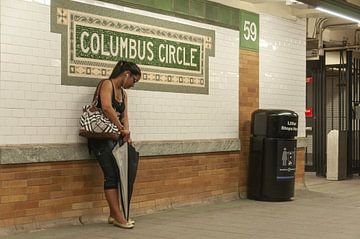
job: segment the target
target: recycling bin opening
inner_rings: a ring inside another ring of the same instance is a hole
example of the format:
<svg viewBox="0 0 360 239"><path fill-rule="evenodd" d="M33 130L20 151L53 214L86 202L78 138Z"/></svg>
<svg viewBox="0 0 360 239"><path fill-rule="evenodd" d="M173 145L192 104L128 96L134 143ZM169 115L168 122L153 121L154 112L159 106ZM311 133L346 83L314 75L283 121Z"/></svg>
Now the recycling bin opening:
<svg viewBox="0 0 360 239"><path fill-rule="evenodd" d="M298 128L298 116L294 111L275 109L260 109L252 112L251 125L250 150L249 156L248 181L247 195L249 199L268 201L284 201L291 200L294 194L296 163L296 139Z"/></svg>

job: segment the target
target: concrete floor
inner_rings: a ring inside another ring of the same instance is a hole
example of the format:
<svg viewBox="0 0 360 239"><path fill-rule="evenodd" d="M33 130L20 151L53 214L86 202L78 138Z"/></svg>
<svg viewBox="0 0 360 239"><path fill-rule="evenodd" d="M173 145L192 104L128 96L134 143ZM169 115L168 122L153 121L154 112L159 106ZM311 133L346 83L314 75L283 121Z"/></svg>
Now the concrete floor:
<svg viewBox="0 0 360 239"><path fill-rule="evenodd" d="M144 239L154 238L159 239L167 238L176 239L199 239L203 238L210 239L220 238L253 239L300 239L304 238L329 239L360 239L360 177L357 176L350 180L340 181L328 181L323 178L318 178L311 174L306 174L306 188L296 191L295 200L288 202L264 202L248 200L240 200L224 203L181 208L135 218L137 222L135 228L131 230L120 229L105 223L87 224L80 226L65 226L4 237L10 239L41 239L48 238L65 239L71 238L82 239L108 239L112 238L133 239L139 238Z"/></svg>

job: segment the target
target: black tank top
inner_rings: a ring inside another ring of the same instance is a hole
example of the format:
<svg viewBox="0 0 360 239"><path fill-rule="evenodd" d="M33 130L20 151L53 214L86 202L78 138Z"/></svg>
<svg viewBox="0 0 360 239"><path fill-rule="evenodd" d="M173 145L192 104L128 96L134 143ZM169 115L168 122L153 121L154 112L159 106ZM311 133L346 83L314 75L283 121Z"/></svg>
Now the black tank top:
<svg viewBox="0 0 360 239"><path fill-rule="evenodd" d="M125 96L124 92L122 88L120 88L121 90L122 98L122 102L118 102L115 98L115 88L112 81L109 79L107 79L111 81L113 90L112 95L112 106L116 112L120 113L121 115L124 112L125 108ZM98 98L98 102L97 107L102 108L101 102L101 98L99 96Z"/></svg>

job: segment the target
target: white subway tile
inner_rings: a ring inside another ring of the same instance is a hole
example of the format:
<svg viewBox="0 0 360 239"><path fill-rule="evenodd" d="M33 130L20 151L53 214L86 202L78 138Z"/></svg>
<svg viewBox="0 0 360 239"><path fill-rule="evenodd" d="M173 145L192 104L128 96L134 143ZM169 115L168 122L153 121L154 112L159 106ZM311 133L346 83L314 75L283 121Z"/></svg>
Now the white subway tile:
<svg viewBox="0 0 360 239"><path fill-rule="evenodd" d="M19 137L21 136L13 135L5 135L1 137L0 136L1 141L5 143L1 143L6 145L8 144L11 145L15 144L19 144Z"/></svg>
<svg viewBox="0 0 360 239"><path fill-rule="evenodd" d="M39 135L30 135L30 140L32 144L40 144L45 143L43 139L43 136Z"/></svg>
<svg viewBox="0 0 360 239"><path fill-rule="evenodd" d="M2 1L1 15L2 23L1 33L2 37L1 52L1 73L0 90L24 89L21 94L13 98L21 98L22 93L24 100L17 100L12 102L8 99L0 103L1 109L20 109L11 113L19 117L19 122L24 128L28 135L27 139L21 141L30 143L39 142L56 143L79 142L83 140L77 136L78 122L82 105L91 101L94 87L77 87L61 85L61 35L49 32L50 22L50 14L49 1L37 0L42 3L28 2L15 0L16 7L11 7L10 0L6 0L5 6ZM238 110L217 103L222 100L228 104L237 105L238 93L238 55L232 52L238 51L239 35L237 31L227 29L176 18L138 10L132 12L143 15L152 16L215 30L216 36L216 56L209 59L210 63L209 73L210 77L210 95L202 95L144 91L132 90L128 91L130 105L129 110L133 136L137 140L160 140L216 138L237 135L237 132L226 132L238 126ZM218 123L226 120L229 127L222 127ZM13 9L4 14L3 6ZM217 129L216 133L208 133L208 128ZM20 140L16 136L9 140L16 143ZM214 111L218 114L215 120L206 120L214 117ZM30 127L34 127L37 131L26 131ZM13 122L8 120L9 125L16 126ZM232 116L235 120L227 120ZM15 85L13 81L20 83ZM53 124L58 125L56 129Z"/></svg>
<svg viewBox="0 0 360 239"><path fill-rule="evenodd" d="M305 53L305 36L306 24L304 20L291 21L263 14L260 18L260 30L261 42L266 42L268 46L261 44L260 51L260 108L279 108L296 110L299 115L302 115L305 108L305 66L306 62ZM299 135L304 135L304 117L299 117ZM297 105L296 109L293 105Z"/></svg>
<svg viewBox="0 0 360 239"><path fill-rule="evenodd" d="M2 135L6 136L10 135L14 135L12 133L13 128L12 130L12 127L6 126L0 126L0 129L2 133Z"/></svg>

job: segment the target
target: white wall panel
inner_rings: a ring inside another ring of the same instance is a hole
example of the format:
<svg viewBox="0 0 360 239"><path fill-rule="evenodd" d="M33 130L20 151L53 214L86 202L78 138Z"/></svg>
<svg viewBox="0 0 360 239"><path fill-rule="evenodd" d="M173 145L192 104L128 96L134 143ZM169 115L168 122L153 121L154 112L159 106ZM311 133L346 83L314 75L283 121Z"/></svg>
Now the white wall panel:
<svg viewBox="0 0 360 239"><path fill-rule="evenodd" d="M61 143L74 143L84 141L78 135L77 121L81 113L82 105L89 103L95 87L61 86L61 38L59 34L50 32L50 0L0 0L1 15L0 64L1 69L0 90L0 112L7 112L0 115L0 144ZM129 8L116 6L116 9L133 13L205 28L215 30L215 57L209 59L209 95L186 94L128 90L130 123L133 140L172 140L234 138L238 138L238 104L239 32L214 26ZM92 1L85 2L113 8L115 5Z"/></svg>
<svg viewBox="0 0 360 239"><path fill-rule="evenodd" d="M292 110L298 113L299 117L299 129L298 136L305 136L305 98L306 58L306 21L302 19L294 21L272 16L265 14L260 14L260 78L260 93L259 104L260 108L269 109L285 109Z"/></svg>

